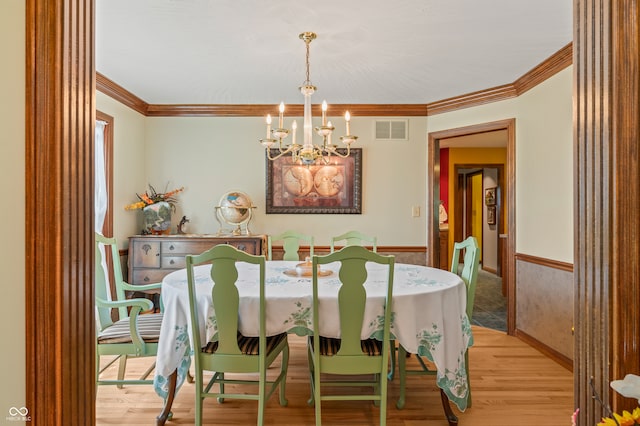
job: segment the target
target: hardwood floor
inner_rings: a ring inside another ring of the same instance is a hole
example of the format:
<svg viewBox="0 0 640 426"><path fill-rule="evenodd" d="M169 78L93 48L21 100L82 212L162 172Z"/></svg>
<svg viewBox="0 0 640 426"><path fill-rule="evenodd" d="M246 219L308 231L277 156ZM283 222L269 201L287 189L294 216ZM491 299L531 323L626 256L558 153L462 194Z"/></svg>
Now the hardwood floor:
<svg viewBox="0 0 640 426"><path fill-rule="evenodd" d="M500 426L569 425L573 407L573 374L516 338L495 330L473 327L475 344L470 350L471 384L474 405L462 414L453 406L460 425L487 426ZM162 407L162 401L149 385L118 388L114 386L99 386L96 406L96 425L153 425ZM289 403L287 407L281 407L275 394L267 403L265 425L314 425L314 409L306 404L310 392L307 367L305 340L292 334L290 340L291 354L286 393ZM414 377L408 377L408 394L405 408L399 411L394 405L398 395L398 379L389 382L388 425L407 426L448 426L442 410L439 392L432 377ZM378 425L378 409L369 402L323 402L323 423L329 425ZM247 425L256 423L257 402L229 400L222 404L208 399L204 409L204 425ZM194 399L193 384L185 383L176 397L173 407L173 418L166 425L185 425L194 423ZM136 359L129 362L129 371L140 373L149 365L150 359Z"/></svg>

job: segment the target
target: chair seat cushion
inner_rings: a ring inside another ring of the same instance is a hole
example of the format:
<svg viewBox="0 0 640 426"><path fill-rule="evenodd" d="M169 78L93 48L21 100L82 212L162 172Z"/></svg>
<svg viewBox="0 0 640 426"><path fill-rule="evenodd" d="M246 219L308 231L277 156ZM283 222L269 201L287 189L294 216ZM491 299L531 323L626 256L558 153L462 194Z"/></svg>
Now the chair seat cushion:
<svg viewBox="0 0 640 426"><path fill-rule="evenodd" d="M238 346L243 355L259 355L259 337L248 337L238 333L237 338ZM277 335L267 337L266 347L267 353L271 353L286 337L287 333L282 333ZM218 347L218 340L213 342L209 342L202 348L202 352L211 354L216 352Z"/></svg>
<svg viewBox="0 0 640 426"><path fill-rule="evenodd" d="M132 339L129 328L130 321L129 317L116 322L102 331L98 333L98 344L132 343ZM163 316L162 312L153 314L144 314L137 317L138 330L141 336L146 343L158 343Z"/></svg>
<svg viewBox="0 0 640 426"><path fill-rule="evenodd" d="M341 343L341 339L324 337L320 335L320 354L326 356L331 356L336 355L340 348ZM382 341L375 339L367 339L365 340L361 340L361 348L364 354L371 356L380 356L382 353L382 348L383 346ZM311 335L308 340L313 348L313 337Z"/></svg>

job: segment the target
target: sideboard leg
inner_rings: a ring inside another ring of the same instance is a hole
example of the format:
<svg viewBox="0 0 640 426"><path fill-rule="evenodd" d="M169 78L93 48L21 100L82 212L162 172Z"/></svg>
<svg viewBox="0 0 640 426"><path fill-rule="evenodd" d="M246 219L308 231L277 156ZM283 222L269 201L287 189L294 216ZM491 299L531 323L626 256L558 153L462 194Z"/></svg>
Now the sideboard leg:
<svg viewBox="0 0 640 426"><path fill-rule="evenodd" d="M167 398L165 400L165 404L161 413L156 419L156 426L164 426L167 420L171 418L171 410L175 395L176 391L177 377L177 370L175 370L169 377Z"/></svg>

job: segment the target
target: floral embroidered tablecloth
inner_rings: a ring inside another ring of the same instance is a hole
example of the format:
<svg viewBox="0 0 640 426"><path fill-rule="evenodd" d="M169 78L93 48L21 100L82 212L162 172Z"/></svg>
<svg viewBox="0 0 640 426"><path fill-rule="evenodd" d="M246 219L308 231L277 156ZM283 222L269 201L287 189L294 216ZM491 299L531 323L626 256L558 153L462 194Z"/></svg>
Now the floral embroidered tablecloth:
<svg viewBox="0 0 640 426"><path fill-rule="evenodd" d="M410 352L421 354L434 362L438 369L437 384L461 410L466 409L468 388L465 366L465 351L474 343L469 321L466 315L466 292L464 284L457 275L443 270L416 265L395 264L391 334ZM159 343L153 388L160 397L167 398L168 378L177 368L178 372L177 390L182 385L190 364L189 309L186 269L171 272L163 279L162 296L165 310ZM285 332L306 335L312 334L312 293L311 278L290 275L298 262L266 261L267 335L273 335ZM361 339L380 336L384 309L386 265L371 264L367 265L368 277L366 283L367 301ZM238 262L238 285L240 293L240 331L247 336L258 335L258 266ZM325 337L339 337L337 294L339 282L336 264L324 265L323 270L334 272L319 279L319 298L325 325L321 332ZM196 291L200 319L201 341L206 342L216 333L216 323L211 298L212 283L209 264L195 267Z"/></svg>

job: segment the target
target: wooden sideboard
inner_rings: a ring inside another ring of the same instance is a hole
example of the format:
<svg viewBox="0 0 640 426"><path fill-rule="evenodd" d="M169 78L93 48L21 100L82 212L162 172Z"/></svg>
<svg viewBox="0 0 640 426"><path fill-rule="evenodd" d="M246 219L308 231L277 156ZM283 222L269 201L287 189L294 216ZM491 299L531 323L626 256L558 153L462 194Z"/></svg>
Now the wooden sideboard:
<svg viewBox="0 0 640 426"><path fill-rule="evenodd" d="M439 231L439 269L450 270L449 253L449 233L448 228L441 227Z"/></svg>
<svg viewBox="0 0 640 426"><path fill-rule="evenodd" d="M266 235L240 236L191 235L149 235L133 236L129 238L128 263L128 280L131 285L160 282L164 276L173 271L186 267L185 256L192 254L199 254L218 244L229 244L250 254L257 255L265 254L266 246Z"/></svg>

